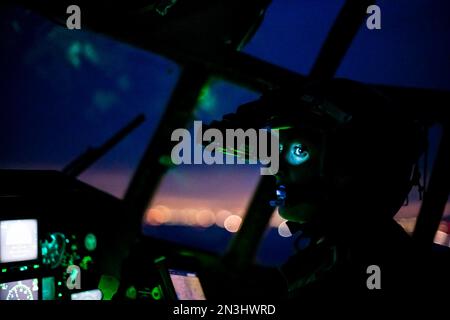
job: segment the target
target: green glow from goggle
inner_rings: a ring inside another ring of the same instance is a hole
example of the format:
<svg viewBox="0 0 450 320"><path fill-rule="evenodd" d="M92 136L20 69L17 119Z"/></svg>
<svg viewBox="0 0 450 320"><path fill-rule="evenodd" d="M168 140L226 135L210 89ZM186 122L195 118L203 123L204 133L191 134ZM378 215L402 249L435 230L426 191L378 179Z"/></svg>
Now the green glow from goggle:
<svg viewBox="0 0 450 320"><path fill-rule="evenodd" d="M240 158L241 156L240 154L244 155L247 154L243 151L235 149L231 149L222 148L218 148L218 151L226 155L227 155Z"/></svg>
<svg viewBox="0 0 450 320"><path fill-rule="evenodd" d="M281 126L279 127L271 128L271 130L286 130L294 128L291 126Z"/></svg>
<svg viewBox="0 0 450 320"><path fill-rule="evenodd" d="M231 156L237 156L235 154L227 151L222 151L223 154Z"/></svg>
<svg viewBox="0 0 450 320"><path fill-rule="evenodd" d="M162 257L158 257L158 258L154 260L154 263L158 263L165 260L167 258L164 256L160 256Z"/></svg>

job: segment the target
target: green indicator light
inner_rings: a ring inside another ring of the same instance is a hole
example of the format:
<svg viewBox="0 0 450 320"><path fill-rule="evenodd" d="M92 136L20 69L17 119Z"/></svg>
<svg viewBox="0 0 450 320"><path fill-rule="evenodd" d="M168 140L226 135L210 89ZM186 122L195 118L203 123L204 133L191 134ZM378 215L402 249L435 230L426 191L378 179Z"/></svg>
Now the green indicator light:
<svg viewBox="0 0 450 320"><path fill-rule="evenodd" d="M66 239L66 243L69 243L69 239Z"/></svg>
<svg viewBox="0 0 450 320"><path fill-rule="evenodd" d="M173 163L170 156L166 155L159 157L159 163L164 166L169 167L173 166Z"/></svg>
<svg viewBox="0 0 450 320"><path fill-rule="evenodd" d="M5 267L3 270L2 268L2 273L8 272L7 271L7 269Z"/></svg>
<svg viewBox="0 0 450 320"><path fill-rule="evenodd" d="M57 285L58 283L58 286L61 286L62 283L60 282L62 281L58 281Z"/></svg>
<svg viewBox="0 0 450 320"><path fill-rule="evenodd" d="M62 293L58 293L58 297L62 297Z"/></svg>
<svg viewBox="0 0 450 320"><path fill-rule="evenodd" d="M34 265L33 267L34 269L38 269L39 267L39 265Z"/></svg>
<svg viewBox="0 0 450 320"><path fill-rule="evenodd" d="M162 297L161 290L159 286L156 287L155 286L151 292L151 295L153 299L159 301L157 300L161 300Z"/></svg>
<svg viewBox="0 0 450 320"><path fill-rule="evenodd" d="M21 271L25 271L29 268L27 266L23 266L22 268L21 266L19 270Z"/></svg>
<svg viewBox="0 0 450 320"><path fill-rule="evenodd" d="M97 237L92 233L88 233L84 239L84 245L88 251L94 251L97 247Z"/></svg>
<svg viewBox="0 0 450 320"><path fill-rule="evenodd" d="M135 300L137 296L137 292L135 287L133 286L129 287L126 291L126 297L129 299Z"/></svg>

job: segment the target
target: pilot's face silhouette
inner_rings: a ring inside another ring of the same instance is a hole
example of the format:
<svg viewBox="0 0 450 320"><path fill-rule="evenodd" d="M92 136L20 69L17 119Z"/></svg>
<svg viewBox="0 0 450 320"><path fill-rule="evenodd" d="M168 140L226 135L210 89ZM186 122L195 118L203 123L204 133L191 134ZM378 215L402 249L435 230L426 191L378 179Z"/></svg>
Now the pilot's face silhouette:
<svg viewBox="0 0 450 320"><path fill-rule="evenodd" d="M305 130L301 132L292 129L280 132L280 170L276 176L278 185L283 185L286 189L286 199L283 205L279 205L279 212L282 217L288 220L302 223L309 222L317 217L324 203L323 194L321 194L320 183L322 172L323 152L321 149L321 136L317 133Z"/></svg>

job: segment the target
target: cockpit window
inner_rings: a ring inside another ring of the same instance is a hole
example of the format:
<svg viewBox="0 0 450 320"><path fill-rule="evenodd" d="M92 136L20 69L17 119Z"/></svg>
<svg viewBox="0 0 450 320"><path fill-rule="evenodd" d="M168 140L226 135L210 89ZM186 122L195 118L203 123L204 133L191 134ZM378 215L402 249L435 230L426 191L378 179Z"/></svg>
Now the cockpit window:
<svg viewBox="0 0 450 320"><path fill-rule="evenodd" d="M146 121L92 167L81 175L80 179L115 196L122 197L167 104L180 73L179 65L162 57L89 32L68 30L19 7L0 10L0 32L2 36L0 93L2 98L0 113L0 169L61 169L91 146L99 146L139 114L145 114ZM247 165L218 166L201 164L177 166L165 175L143 218L143 233L216 252L224 251L232 234L238 231L248 205L261 177L259 167ZM392 1L381 1L377 4L383 9L383 29L371 32L362 26L337 72L337 76L373 83L446 89L450 87L447 76L450 69L449 46L445 34L450 26L444 7L437 11L423 2L410 2L407 9ZM265 20L250 42L243 48L244 52L274 64L305 75L309 73L344 1L288 1L274 0L268 9ZM207 123L235 110L241 104L257 99L261 95L219 79L214 79L202 89L193 116ZM294 240L284 220L275 212L258 255L259 261L282 262L290 253L290 246L280 243ZM298 166L310 160L311 151L306 143L298 142L279 146L291 165ZM395 217L406 230L412 232L420 203L414 188L408 203ZM450 234L448 205L439 232ZM438 133L430 130L430 150L437 150ZM428 166L431 173L432 161L430 157Z"/></svg>
<svg viewBox="0 0 450 320"><path fill-rule="evenodd" d="M441 10L436 10L424 1L410 1L407 7L401 2L377 0L382 13L382 27L379 31L369 30L363 21L358 32L337 71L336 76L369 83L410 87L441 89L447 91L450 87L448 76L450 69L450 43L442 40L447 38L447 32L450 28L450 21L446 15L450 7L448 3L441 3ZM247 53L261 59L304 75L309 74L332 25L345 1L288 1L274 0L269 7L262 24L255 35L243 50ZM266 235L262 242L258 255L259 261L275 265L293 253L272 250L276 241L293 241L289 234L280 229L268 228ZM413 187L409 197L408 205L404 205L395 216L395 220L409 233L413 232L421 203L417 187ZM435 241L449 244L450 235L450 202L448 202ZM428 179L430 177L433 161L439 144L440 128L432 127L429 133ZM288 145L282 145L282 152L286 152ZM423 168L423 156L418 164ZM288 237L280 239L281 233ZM284 248L277 243L277 248Z"/></svg>
<svg viewBox="0 0 450 320"><path fill-rule="evenodd" d="M345 1L341 0L337 1L291 1L273 0L265 15L263 22L255 35L242 51L272 63L303 74L308 74L314 63L338 13Z"/></svg>
<svg viewBox="0 0 450 320"><path fill-rule="evenodd" d="M1 148L0 167L6 169L49 169L60 170L90 147L99 147L140 114L145 114L146 121L126 137L108 153L79 177L83 181L118 197L123 196L133 173L159 121L179 75L179 68L175 63L156 55L89 32L69 30L26 10L16 7L6 9L0 13L1 21L2 46L0 62L1 77L0 88L2 99L0 111L0 141Z"/></svg>
<svg viewBox="0 0 450 320"><path fill-rule="evenodd" d="M439 125L433 125L428 132L428 143L427 154L425 154L419 159L418 166L420 174L420 180L412 188L404 204L395 216L395 220L411 235L414 231L422 203L423 195L424 197L422 187L427 187L429 182L430 177L437 154L442 135L442 127ZM442 219L443 226L449 218L450 214L450 202L447 203ZM450 233L447 229L446 233Z"/></svg>
<svg viewBox="0 0 450 320"><path fill-rule="evenodd" d="M259 166L253 165L220 165L195 164L175 166L165 175L144 216L143 227L144 234L192 245L205 250L219 252L224 251L233 233L238 231L244 215L260 178ZM257 98L260 94L215 78L202 89L194 114L195 119L208 123L214 119L220 118L225 114L234 112L239 105Z"/></svg>
<svg viewBox="0 0 450 320"><path fill-rule="evenodd" d="M450 48L448 41L443 41L448 37L447 32L450 28L450 21L447 14L450 9L450 3L443 1L439 2L440 11L426 1L409 1L407 5L400 1L379 0L376 4L381 8L381 30L369 30L364 20L337 72L336 77L344 77L354 80L370 83L397 85L448 90L450 84L447 76L450 69L450 59L448 59ZM305 75L309 74L331 28L345 1L297 1L273 0L266 13L263 22L255 35L242 51L274 64Z"/></svg>

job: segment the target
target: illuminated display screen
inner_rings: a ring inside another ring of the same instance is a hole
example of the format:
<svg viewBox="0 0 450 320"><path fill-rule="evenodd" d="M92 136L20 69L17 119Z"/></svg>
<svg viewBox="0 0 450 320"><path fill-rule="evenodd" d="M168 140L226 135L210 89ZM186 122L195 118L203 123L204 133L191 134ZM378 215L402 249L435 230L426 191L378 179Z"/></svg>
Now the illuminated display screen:
<svg viewBox="0 0 450 320"><path fill-rule="evenodd" d="M55 281L54 277L46 277L42 279L42 299L45 300L55 300Z"/></svg>
<svg viewBox="0 0 450 320"><path fill-rule="evenodd" d="M39 290L38 283L38 279L27 279L29 280L24 280L5 283L0 284L0 300L38 300L38 294Z"/></svg>
<svg viewBox="0 0 450 320"><path fill-rule="evenodd" d="M169 274L177 296L178 300L206 300L200 281L196 273L169 269Z"/></svg>
<svg viewBox="0 0 450 320"><path fill-rule="evenodd" d="M38 229L37 220L33 219L28 219L26 220L12 220L0 221L0 262L3 263L24 261L38 259Z"/></svg>
<svg viewBox="0 0 450 320"><path fill-rule="evenodd" d="M101 290L97 289L93 290L75 293L71 295L71 300L102 300L102 294Z"/></svg>

